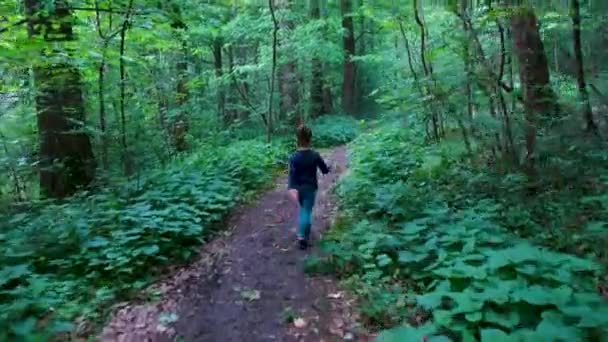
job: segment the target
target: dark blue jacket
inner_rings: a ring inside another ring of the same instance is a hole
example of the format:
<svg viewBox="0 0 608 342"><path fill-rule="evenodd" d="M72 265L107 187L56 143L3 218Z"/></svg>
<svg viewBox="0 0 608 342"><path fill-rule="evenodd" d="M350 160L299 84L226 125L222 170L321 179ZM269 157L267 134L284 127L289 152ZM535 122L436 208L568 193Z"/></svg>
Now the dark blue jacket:
<svg viewBox="0 0 608 342"><path fill-rule="evenodd" d="M300 191L316 191L318 187L317 174L317 168L324 174L329 173L329 169L323 159L318 152L310 149L306 149L304 150L299 150L292 155L289 160L289 173L288 188Z"/></svg>

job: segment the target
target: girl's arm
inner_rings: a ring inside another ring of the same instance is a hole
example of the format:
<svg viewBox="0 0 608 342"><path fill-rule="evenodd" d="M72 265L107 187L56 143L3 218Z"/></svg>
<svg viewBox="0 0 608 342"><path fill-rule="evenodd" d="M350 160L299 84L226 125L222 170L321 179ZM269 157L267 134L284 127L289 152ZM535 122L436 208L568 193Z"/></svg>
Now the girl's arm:
<svg viewBox="0 0 608 342"><path fill-rule="evenodd" d="M290 158L289 161L289 165L288 184L288 189L295 189L296 185L296 179L294 163L292 158Z"/></svg>
<svg viewBox="0 0 608 342"><path fill-rule="evenodd" d="M297 202L298 200L298 193L295 187L296 185L295 169L293 163L292 159L290 158L289 162L289 166L288 187L288 191L289 195L293 201Z"/></svg>
<svg viewBox="0 0 608 342"><path fill-rule="evenodd" d="M319 168L324 175L328 174L330 171L329 167L328 167L323 159L320 154L317 154L317 164Z"/></svg>

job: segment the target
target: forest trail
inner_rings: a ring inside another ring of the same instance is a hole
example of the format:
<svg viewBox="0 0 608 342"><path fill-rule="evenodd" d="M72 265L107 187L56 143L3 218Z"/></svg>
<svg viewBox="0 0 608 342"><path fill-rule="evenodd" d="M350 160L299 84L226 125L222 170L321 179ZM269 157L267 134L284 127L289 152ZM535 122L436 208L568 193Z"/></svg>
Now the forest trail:
<svg viewBox="0 0 608 342"><path fill-rule="evenodd" d="M102 333L100 341L200 341L217 342L296 341L319 341L368 340L355 334L356 314L352 312L352 301L339 291L332 279L306 276L303 271L304 258L316 250L315 243L329 226L335 207L328 193L345 169L347 164L345 147L339 147L323 155L334 171L319 178L319 190L313 218L313 247L307 251L298 250L295 240L295 231L297 206L286 197L286 180L284 176L278 179L274 188L260 196L258 200L235 211L226 222L229 228L223 235L204 245L197 260L187 267L171 272L171 276L153 287L163 298L158 302L120 307Z"/></svg>

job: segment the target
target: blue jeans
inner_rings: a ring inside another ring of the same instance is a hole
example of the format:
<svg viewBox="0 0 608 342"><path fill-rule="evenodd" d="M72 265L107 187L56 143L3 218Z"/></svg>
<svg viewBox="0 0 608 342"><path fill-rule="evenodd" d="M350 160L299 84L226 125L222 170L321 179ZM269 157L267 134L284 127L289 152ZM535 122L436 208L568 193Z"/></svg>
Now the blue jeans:
<svg viewBox="0 0 608 342"><path fill-rule="evenodd" d="M300 205L299 212L299 218L298 231L297 235L299 239L308 239L310 235L312 219L312 211L315 203L316 191L298 191L298 200Z"/></svg>

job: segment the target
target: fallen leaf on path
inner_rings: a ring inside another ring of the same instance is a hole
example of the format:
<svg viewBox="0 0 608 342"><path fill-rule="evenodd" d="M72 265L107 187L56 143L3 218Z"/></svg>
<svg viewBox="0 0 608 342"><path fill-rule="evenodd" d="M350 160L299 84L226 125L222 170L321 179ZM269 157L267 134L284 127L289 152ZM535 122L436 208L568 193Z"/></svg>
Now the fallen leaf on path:
<svg viewBox="0 0 608 342"><path fill-rule="evenodd" d="M302 328L306 327L307 323L303 318L298 318L294 320L294 326L297 328Z"/></svg>
<svg viewBox="0 0 608 342"><path fill-rule="evenodd" d="M177 322L178 318L179 318L177 314L170 312L172 313L168 313L166 312L159 315L158 322L162 325L166 326L172 323L173 323Z"/></svg>
<svg viewBox="0 0 608 342"><path fill-rule="evenodd" d="M245 290L240 293L243 298L250 301L258 300L261 298L261 294L259 290Z"/></svg>

